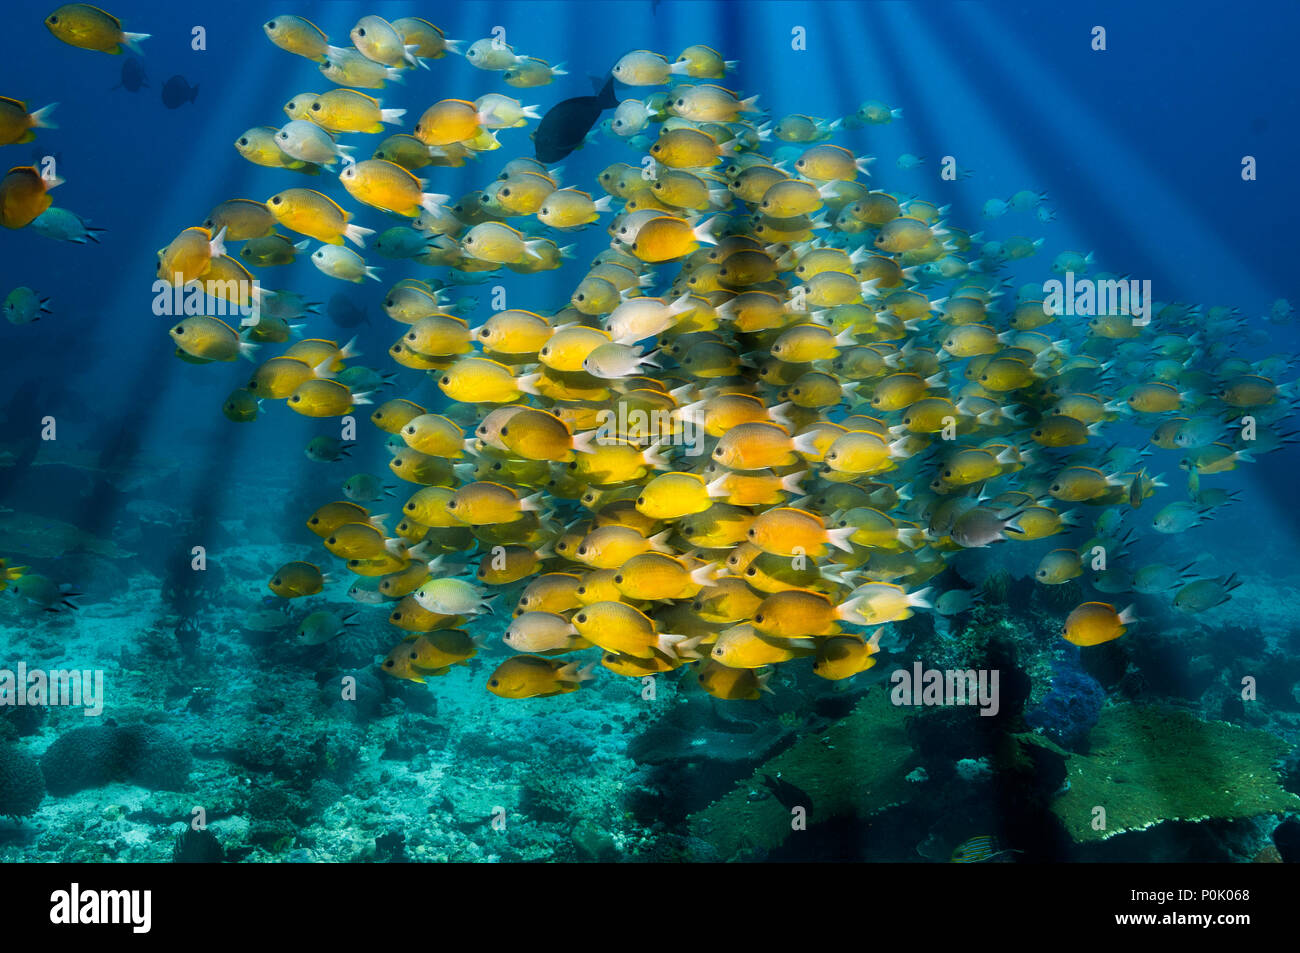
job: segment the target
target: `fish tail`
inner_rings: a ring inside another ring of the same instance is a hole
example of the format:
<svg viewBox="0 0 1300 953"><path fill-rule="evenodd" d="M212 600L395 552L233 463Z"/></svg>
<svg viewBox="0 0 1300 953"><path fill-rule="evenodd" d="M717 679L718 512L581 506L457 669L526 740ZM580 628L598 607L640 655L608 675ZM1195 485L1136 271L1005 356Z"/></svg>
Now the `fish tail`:
<svg viewBox="0 0 1300 953"><path fill-rule="evenodd" d="M59 127L50 118L53 111L59 104L56 102L41 108L30 114L31 124L33 128L57 129Z"/></svg>
<svg viewBox="0 0 1300 953"><path fill-rule="evenodd" d="M598 95L598 103L602 110L618 107L619 102L614 89L614 80L612 71L608 77Z"/></svg>
<svg viewBox="0 0 1300 953"><path fill-rule="evenodd" d="M150 38L150 34L140 33L123 32L120 43L129 50L138 55L143 55L143 52L139 45L143 41Z"/></svg>

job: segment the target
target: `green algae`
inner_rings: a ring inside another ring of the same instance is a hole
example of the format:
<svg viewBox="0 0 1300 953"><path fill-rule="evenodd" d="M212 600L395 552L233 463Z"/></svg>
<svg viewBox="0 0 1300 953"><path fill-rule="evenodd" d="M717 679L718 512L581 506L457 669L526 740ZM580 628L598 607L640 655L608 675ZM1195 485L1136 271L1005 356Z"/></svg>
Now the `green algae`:
<svg viewBox="0 0 1300 953"><path fill-rule="evenodd" d="M710 843L724 859L754 848L769 850L779 846L792 832L792 811L773 796L751 801L751 792L767 790L762 776L776 777L806 792L813 805L807 821L814 824L842 815L864 818L909 799L915 786L905 779L913 753L903 727L910 711L890 704L887 691L871 691L847 716L821 734L805 737L767 762L728 794L688 819L692 835Z"/></svg>
<svg viewBox="0 0 1300 953"><path fill-rule="evenodd" d="M1195 822L1210 819L1239 819L1300 809L1300 798L1282 789L1274 764L1288 752L1290 745L1270 734L1221 722L1203 721L1179 709L1123 704L1106 707L1091 734L1089 754L1068 754L1068 788L1051 806L1075 842L1097 842L1127 831L1141 830L1169 820ZM1105 808L1105 829L1093 829L1095 807ZM1042 739L1024 736L1041 744Z"/></svg>

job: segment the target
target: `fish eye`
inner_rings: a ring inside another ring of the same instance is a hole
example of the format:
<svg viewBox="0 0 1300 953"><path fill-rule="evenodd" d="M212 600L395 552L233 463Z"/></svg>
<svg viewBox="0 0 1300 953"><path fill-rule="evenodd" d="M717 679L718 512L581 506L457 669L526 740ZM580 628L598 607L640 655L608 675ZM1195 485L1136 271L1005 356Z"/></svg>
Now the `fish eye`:
<svg viewBox="0 0 1300 953"><path fill-rule="evenodd" d="M440 380L440 384L446 385L450 384L450 376L443 376Z"/></svg>
<svg viewBox="0 0 1300 953"><path fill-rule="evenodd" d="M59 21L59 17L55 15L51 15L49 18L49 22L52 24L57 24Z"/></svg>
<svg viewBox="0 0 1300 953"><path fill-rule="evenodd" d="M276 21L273 20L268 22L265 26L266 29L273 30L276 28ZM52 21L57 18L51 18Z"/></svg>
<svg viewBox="0 0 1300 953"><path fill-rule="evenodd" d="M359 37L363 37L367 34L364 28L357 28L357 34Z"/></svg>

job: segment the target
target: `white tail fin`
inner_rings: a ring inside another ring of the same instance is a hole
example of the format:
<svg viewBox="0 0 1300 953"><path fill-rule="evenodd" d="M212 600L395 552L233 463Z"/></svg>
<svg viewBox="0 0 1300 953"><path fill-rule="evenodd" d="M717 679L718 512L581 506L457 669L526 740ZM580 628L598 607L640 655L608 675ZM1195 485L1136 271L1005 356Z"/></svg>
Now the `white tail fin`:
<svg viewBox="0 0 1300 953"><path fill-rule="evenodd" d="M365 248L365 240L367 236L375 234L375 230L353 224L345 225L343 232L344 239L352 242L358 247Z"/></svg>
<svg viewBox="0 0 1300 953"><path fill-rule="evenodd" d="M121 45L138 55L143 55L142 51L139 44L150 37L150 34L140 33L123 32L121 36Z"/></svg>
<svg viewBox="0 0 1300 953"><path fill-rule="evenodd" d="M792 438L791 444L794 450L799 453L811 456L815 456L819 454L815 441L820 432L818 431L808 431L804 433L796 435Z"/></svg>
<svg viewBox="0 0 1300 953"><path fill-rule="evenodd" d="M841 550L852 553L853 549L850 538L858 529L854 525L827 530L827 540L830 545Z"/></svg>
<svg viewBox="0 0 1300 953"><path fill-rule="evenodd" d="M596 441L600 434L600 430L593 430L574 434L572 441L573 448L577 453L592 454L597 453L596 446Z"/></svg>
<svg viewBox="0 0 1300 953"><path fill-rule="evenodd" d="M58 127L50 118L53 111L58 105L58 103L52 103L30 114L31 124L33 128L57 129Z"/></svg>
<svg viewBox="0 0 1300 953"><path fill-rule="evenodd" d="M451 200L451 196L446 194L434 193L423 193L421 196L420 206L427 211L436 214L442 206Z"/></svg>
<svg viewBox="0 0 1300 953"><path fill-rule="evenodd" d="M666 470L671 468L671 463L664 454L663 450L660 445L653 445L644 451L642 458L647 465L657 469L661 469Z"/></svg>
<svg viewBox="0 0 1300 953"><path fill-rule="evenodd" d="M650 550L662 553L672 553L672 548L666 541L673 531L671 528L663 530L659 533L652 536L647 539Z"/></svg>
<svg viewBox="0 0 1300 953"><path fill-rule="evenodd" d="M725 216L715 215L694 228L693 233L697 241L703 244L716 245L718 240L715 233L725 221Z"/></svg>
<svg viewBox="0 0 1300 953"><path fill-rule="evenodd" d="M702 586L715 586L717 579L724 575L718 563L707 563L689 573L692 583Z"/></svg>
<svg viewBox="0 0 1300 953"><path fill-rule="evenodd" d="M928 598L928 594L932 591L930 586L926 588L907 594L908 605L917 608L929 609L934 607Z"/></svg>

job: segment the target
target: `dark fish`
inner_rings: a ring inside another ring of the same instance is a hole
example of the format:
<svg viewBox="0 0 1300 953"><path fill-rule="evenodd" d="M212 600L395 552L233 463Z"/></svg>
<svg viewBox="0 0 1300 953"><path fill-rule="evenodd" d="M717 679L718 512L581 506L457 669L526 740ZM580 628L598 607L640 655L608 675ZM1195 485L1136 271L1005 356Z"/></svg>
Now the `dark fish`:
<svg viewBox="0 0 1300 953"><path fill-rule="evenodd" d="M1143 482L1146 475L1145 468L1142 467L1131 482L1129 489L1129 505L1133 508L1139 508L1143 500Z"/></svg>
<svg viewBox="0 0 1300 953"><path fill-rule="evenodd" d="M581 146L585 137L595 124L603 111L619 105L614 90L614 81L611 74L597 95L571 98L556 104L542 117L533 136L536 159L545 163L555 162L562 159Z"/></svg>
<svg viewBox="0 0 1300 953"><path fill-rule="evenodd" d="M197 85L191 86L183 76L175 75L168 80L162 90L162 100L165 106L170 109L176 109L188 102L195 102L199 89Z"/></svg>
<svg viewBox="0 0 1300 953"><path fill-rule="evenodd" d="M764 785L771 791L776 799L785 807L792 810L796 807L802 807L809 818L813 815L813 803L811 797L802 789L784 780L763 774Z"/></svg>
<svg viewBox="0 0 1300 953"><path fill-rule="evenodd" d="M140 60L134 57L128 57L123 64L121 74L121 82L112 89L122 88L132 93L137 92L140 88L149 86L146 75Z"/></svg>
<svg viewBox="0 0 1300 953"><path fill-rule="evenodd" d="M345 294L336 294L328 301L327 313L331 320L337 325L344 328L352 328L364 323L368 323L368 316L365 308L358 308Z"/></svg>

